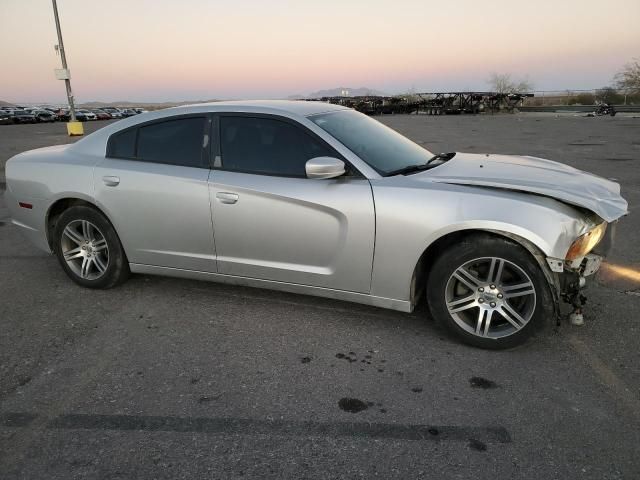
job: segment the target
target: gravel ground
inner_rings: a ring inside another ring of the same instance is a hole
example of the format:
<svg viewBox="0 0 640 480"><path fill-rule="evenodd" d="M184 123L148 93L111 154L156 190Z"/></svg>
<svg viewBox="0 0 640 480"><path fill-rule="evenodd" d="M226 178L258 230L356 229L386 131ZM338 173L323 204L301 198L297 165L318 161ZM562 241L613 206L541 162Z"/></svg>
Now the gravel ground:
<svg viewBox="0 0 640 480"><path fill-rule="evenodd" d="M603 272L590 288L586 326L551 328L523 348L501 352L482 351L455 343L429 317L423 303L412 315L307 296L157 277L137 276L112 291L87 291L68 281L54 258L33 249L8 221L6 205L0 200L0 473L1 479L262 478L521 478L640 479L637 447L640 442L639 284L616 273L615 265L640 271L639 219L636 213L640 204L640 119L629 117L585 118L566 115L522 114L509 116L390 116L380 119L432 150L527 154L553 159L620 181L632 213L620 223L617 248ZM0 126L0 189L5 161L13 154L31 148L69 141L63 124ZM85 127L89 132L105 124L91 123Z"/></svg>

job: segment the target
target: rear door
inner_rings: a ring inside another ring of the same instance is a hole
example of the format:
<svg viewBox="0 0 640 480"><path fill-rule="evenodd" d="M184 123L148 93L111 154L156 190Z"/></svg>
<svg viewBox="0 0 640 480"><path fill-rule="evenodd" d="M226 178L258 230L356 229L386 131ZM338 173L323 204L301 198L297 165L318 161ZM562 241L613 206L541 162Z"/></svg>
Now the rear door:
<svg viewBox="0 0 640 480"><path fill-rule="evenodd" d="M219 273L365 293L369 293L375 233L375 220L372 193L369 181L352 168L348 175L332 179L307 179L305 172L305 161L318 156L340 157L338 153L298 122L281 117L251 114L221 114L219 118L219 140L210 182L210 193Z"/></svg>
<svg viewBox="0 0 640 480"><path fill-rule="evenodd" d="M208 188L209 166L208 154L209 146L210 117L201 115L171 117L137 126L112 135L109 141L107 156L96 166L94 176L95 194L98 204L108 215L119 235L130 263L211 272L217 271Z"/></svg>

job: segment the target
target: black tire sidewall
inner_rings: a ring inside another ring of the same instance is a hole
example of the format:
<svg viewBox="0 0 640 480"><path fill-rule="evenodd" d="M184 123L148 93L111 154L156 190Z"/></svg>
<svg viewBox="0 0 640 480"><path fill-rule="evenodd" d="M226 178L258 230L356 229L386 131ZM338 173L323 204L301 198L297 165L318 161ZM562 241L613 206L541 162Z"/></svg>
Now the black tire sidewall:
<svg viewBox="0 0 640 480"><path fill-rule="evenodd" d="M547 320L553 317L553 299L548 282L541 267L533 256L523 247L509 239L490 236L475 236L466 239L446 250L434 263L428 275L427 290L427 299L432 316L451 333L466 343L478 347L488 349L498 349L511 348L522 344L544 326ZM509 336L497 339L478 337L462 329L449 314L445 300L445 290L447 282L453 272L468 261L481 257L497 257L510 261L524 270L532 280L537 295L535 309L532 317L525 327L519 331Z"/></svg>
<svg viewBox="0 0 640 480"><path fill-rule="evenodd" d="M75 206L65 210L57 220L53 235L53 243L54 251L63 269L72 280L83 287L101 289L111 288L125 280L129 273L128 262L120 241L113 227L103 214L93 208L85 206ZM105 237L109 251L109 261L106 272L100 278L93 280L84 279L75 274L67 264L62 253L61 242L64 228L73 220L87 220L96 226Z"/></svg>

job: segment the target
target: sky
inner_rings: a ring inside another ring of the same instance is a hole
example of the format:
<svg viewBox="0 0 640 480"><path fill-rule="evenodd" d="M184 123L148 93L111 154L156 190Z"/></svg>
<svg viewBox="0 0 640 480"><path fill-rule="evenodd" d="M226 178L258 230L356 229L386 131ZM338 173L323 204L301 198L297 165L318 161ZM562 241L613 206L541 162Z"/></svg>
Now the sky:
<svg viewBox="0 0 640 480"><path fill-rule="evenodd" d="M626 63L640 56L640 0L545 0L532 1L475 0L315 0L57 0L74 95L78 101L138 101L142 102L242 98L280 98L335 87L366 87L391 93L489 89L488 79L492 72L511 74L514 79L528 78L536 90L592 89L611 84L613 75ZM54 69L61 66L53 46L57 43L51 0L0 0L0 63L4 74L0 80L0 100L19 102L62 102L66 99L63 81L55 80Z"/></svg>

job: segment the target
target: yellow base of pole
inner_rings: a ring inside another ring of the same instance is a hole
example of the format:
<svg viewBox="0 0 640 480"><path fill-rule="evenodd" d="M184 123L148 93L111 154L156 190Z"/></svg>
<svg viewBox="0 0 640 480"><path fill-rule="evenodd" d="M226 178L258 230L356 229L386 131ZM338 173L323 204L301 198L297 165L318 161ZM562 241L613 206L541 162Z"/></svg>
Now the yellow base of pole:
<svg viewBox="0 0 640 480"><path fill-rule="evenodd" d="M70 121L66 124L67 126L67 131L69 136L81 136L84 134L83 125L81 122L77 121Z"/></svg>

